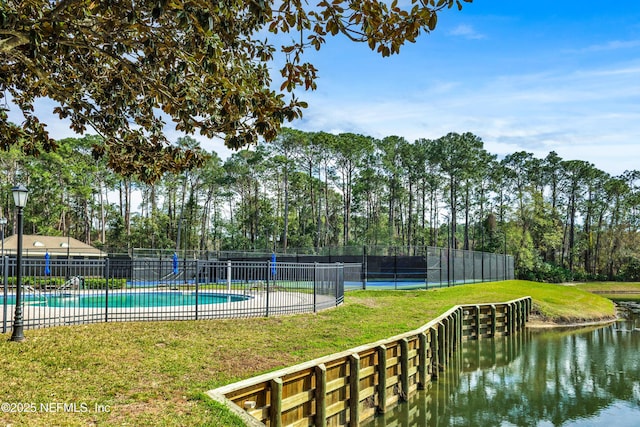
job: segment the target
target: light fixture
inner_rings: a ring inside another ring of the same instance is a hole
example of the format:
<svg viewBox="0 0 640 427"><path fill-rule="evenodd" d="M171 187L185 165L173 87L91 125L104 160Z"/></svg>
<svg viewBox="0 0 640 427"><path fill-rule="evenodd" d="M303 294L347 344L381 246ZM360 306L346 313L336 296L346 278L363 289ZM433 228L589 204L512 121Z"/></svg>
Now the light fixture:
<svg viewBox="0 0 640 427"><path fill-rule="evenodd" d="M22 292L22 270L23 226L23 210L27 202L28 190L24 185L18 184L12 188L15 205L17 209L17 234L18 232L17 243L16 272L16 287L15 310L12 334L10 341L23 341L25 338L23 332Z"/></svg>
<svg viewBox="0 0 640 427"><path fill-rule="evenodd" d="M23 208L26 206L28 195L28 191L26 187L22 184L18 184L12 188L12 191L14 199L15 206L18 208Z"/></svg>

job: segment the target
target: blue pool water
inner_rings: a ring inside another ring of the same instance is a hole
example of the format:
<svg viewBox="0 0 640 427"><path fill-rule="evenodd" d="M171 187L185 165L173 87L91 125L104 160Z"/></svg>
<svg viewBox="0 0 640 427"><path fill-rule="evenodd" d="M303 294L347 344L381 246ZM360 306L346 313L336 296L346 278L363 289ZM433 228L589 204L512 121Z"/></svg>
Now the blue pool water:
<svg viewBox="0 0 640 427"><path fill-rule="evenodd" d="M128 292L124 293L116 292L107 294L103 293L87 294L56 293L36 295L30 294L24 296L24 301L26 305L60 308L70 307L79 308L101 308L107 306L113 308L136 308L159 307L182 306L195 305L197 300L198 305L245 301L252 298L244 295L203 292L196 293L188 290L188 292ZM7 304L15 304L15 296L8 296ZM0 296L0 304L3 302Z"/></svg>

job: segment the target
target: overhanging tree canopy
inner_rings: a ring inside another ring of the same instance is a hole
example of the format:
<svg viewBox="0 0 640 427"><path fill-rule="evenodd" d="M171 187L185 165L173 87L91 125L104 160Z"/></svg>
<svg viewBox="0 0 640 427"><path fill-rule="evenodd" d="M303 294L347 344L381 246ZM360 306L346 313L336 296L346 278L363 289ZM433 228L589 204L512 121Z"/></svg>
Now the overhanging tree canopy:
<svg viewBox="0 0 640 427"><path fill-rule="evenodd" d="M306 103L285 94L302 85L306 90L315 88L316 68L302 59L306 48L320 49L327 36L341 33L354 41L364 42L384 56L396 53L405 42L413 42L419 34L435 29L438 12L445 8L461 7L460 0L414 0L406 7L399 7L397 0L390 2L367 0L319 0L315 5L299 0L104 0L7 0L0 3L0 98L5 98L4 107L0 107L0 145L3 149L18 143L25 153L34 154L55 149L56 145L33 107L39 97L54 101L53 113L71 121L71 129L79 133L92 129L104 137L104 143L94 146L94 156L107 156L109 166L117 172L136 175L146 181L152 181L166 171L175 171L202 164L203 152L173 146L163 134L166 119L173 121L177 129L188 134L198 132L210 138L221 137L230 148L239 148L255 142L261 137L272 141L283 122L299 118ZM292 33L291 43L280 48L287 58L281 71L283 82L279 90L272 90L269 69L276 47L264 38L265 30L272 33ZM19 126L8 121L8 101L13 101L24 114L24 120Z"/></svg>

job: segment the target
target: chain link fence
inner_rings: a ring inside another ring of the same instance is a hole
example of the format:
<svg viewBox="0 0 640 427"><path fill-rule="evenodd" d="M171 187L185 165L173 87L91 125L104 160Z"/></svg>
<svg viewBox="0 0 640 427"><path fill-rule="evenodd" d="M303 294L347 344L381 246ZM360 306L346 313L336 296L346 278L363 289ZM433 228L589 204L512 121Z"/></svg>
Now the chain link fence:
<svg viewBox="0 0 640 427"><path fill-rule="evenodd" d="M425 246L399 247L378 246L349 246L345 247L305 248L290 249L273 253L261 251L192 251L182 254L182 259L209 259L243 261L261 259L268 260L275 256L279 262L302 263L331 263L356 264L361 266L360 273L350 271L345 280L345 286L348 290L353 289L425 289L481 282L511 280L515 278L514 261L512 256L499 254ZM134 249L129 256L135 259L150 256L172 257L175 253L169 250L163 251L144 249Z"/></svg>

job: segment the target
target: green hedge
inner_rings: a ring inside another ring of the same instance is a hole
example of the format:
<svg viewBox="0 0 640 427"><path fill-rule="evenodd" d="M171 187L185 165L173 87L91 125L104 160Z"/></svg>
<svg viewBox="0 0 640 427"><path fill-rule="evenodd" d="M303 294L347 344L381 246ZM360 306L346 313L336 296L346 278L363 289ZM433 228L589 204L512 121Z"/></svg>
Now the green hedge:
<svg viewBox="0 0 640 427"><path fill-rule="evenodd" d="M46 290L57 289L63 286L66 282L65 278L61 277L23 277L22 282L23 286L41 290ZM82 278L80 288L83 289L95 289L93 290L105 289L106 282L104 278ZM108 285L109 289L126 289L126 279L119 278L117 279L113 278L108 280ZM15 289L16 277L8 277L8 286Z"/></svg>

